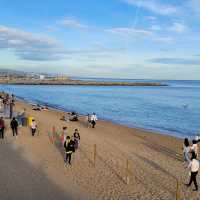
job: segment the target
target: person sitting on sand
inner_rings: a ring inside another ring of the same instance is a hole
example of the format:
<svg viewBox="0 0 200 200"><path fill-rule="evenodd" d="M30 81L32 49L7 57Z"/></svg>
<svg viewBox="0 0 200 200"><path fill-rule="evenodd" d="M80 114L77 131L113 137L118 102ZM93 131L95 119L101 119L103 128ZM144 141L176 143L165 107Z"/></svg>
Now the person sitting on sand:
<svg viewBox="0 0 200 200"><path fill-rule="evenodd" d="M92 128L94 128L96 124L97 118L96 114L94 112L91 116L90 121L91 119Z"/></svg>
<svg viewBox="0 0 200 200"><path fill-rule="evenodd" d="M76 130L75 128L74 137L75 149L78 149L78 147L80 139L80 135L77 128Z"/></svg>
<svg viewBox="0 0 200 200"><path fill-rule="evenodd" d="M73 152L75 152L74 143L75 142L71 139L70 138L68 135L64 144L64 146L66 153L65 165L67 165L68 162L71 166L71 157Z"/></svg>
<svg viewBox="0 0 200 200"><path fill-rule="evenodd" d="M31 132L33 137L35 134L37 129L37 125L34 119L33 119L31 123L31 127L30 125L31 129Z"/></svg>
<svg viewBox="0 0 200 200"><path fill-rule="evenodd" d="M189 170L190 169L191 174L189 184L186 184L188 187L191 186L192 182L194 182L195 189L192 190L194 191L198 191L198 185L196 179L197 173L198 175L199 165L199 161L196 159L197 157L194 151L192 153L191 161L189 165L188 166Z"/></svg>
<svg viewBox="0 0 200 200"><path fill-rule="evenodd" d="M189 163L190 161L189 155L190 151L189 141L187 137L186 139L185 137L183 147L183 152L184 162Z"/></svg>
<svg viewBox="0 0 200 200"><path fill-rule="evenodd" d="M10 121L10 126L12 130L13 134L14 137L15 135L17 139L18 133L18 122L14 116L11 122Z"/></svg>
<svg viewBox="0 0 200 200"><path fill-rule="evenodd" d="M69 118L70 121L78 121L78 114L74 112L72 112L70 117Z"/></svg>
<svg viewBox="0 0 200 200"><path fill-rule="evenodd" d="M40 108L44 111L47 111L48 109L48 107L47 106L43 106Z"/></svg>
<svg viewBox="0 0 200 200"><path fill-rule="evenodd" d="M32 109L33 110L37 111L41 111L41 107L38 103L37 105L34 105Z"/></svg>
<svg viewBox="0 0 200 200"><path fill-rule="evenodd" d="M193 151L194 151L196 155L197 158L198 156L198 148L197 141L196 140L192 140L192 146L190 148L191 153Z"/></svg>

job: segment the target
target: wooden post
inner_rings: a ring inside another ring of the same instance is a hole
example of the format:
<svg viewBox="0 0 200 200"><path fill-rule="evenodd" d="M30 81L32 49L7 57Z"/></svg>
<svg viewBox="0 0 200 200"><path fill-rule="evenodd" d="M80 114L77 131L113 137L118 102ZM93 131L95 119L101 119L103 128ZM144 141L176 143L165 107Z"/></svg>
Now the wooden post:
<svg viewBox="0 0 200 200"><path fill-rule="evenodd" d="M180 200L180 184L178 179L176 179L176 200Z"/></svg>
<svg viewBox="0 0 200 200"><path fill-rule="evenodd" d="M128 186L129 182L129 160L127 158L126 163L126 183Z"/></svg>
<svg viewBox="0 0 200 200"><path fill-rule="evenodd" d="M96 160L96 144L94 144L94 151L93 158L94 166L95 168Z"/></svg>
<svg viewBox="0 0 200 200"><path fill-rule="evenodd" d="M55 134L56 130L55 131L55 126L53 126L52 129L52 140L54 145L55 138Z"/></svg>

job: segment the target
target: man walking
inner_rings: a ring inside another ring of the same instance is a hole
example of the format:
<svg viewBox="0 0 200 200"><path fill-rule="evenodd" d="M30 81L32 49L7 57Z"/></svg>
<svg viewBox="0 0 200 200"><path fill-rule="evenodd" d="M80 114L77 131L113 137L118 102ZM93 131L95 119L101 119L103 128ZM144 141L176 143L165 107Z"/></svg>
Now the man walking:
<svg viewBox="0 0 200 200"><path fill-rule="evenodd" d="M3 117L1 117L0 120L0 138L4 139L4 135L5 123Z"/></svg>
<svg viewBox="0 0 200 200"><path fill-rule="evenodd" d="M65 143L64 141L64 146L66 153L66 157L65 164L66 166L67 162L71 165L71 157L73 152L75 152L74 141L69 138L71 137L67 136Z"/></svg>
<svg viewBox="0 0 200 200"><path fill-rule="evenodd" d="M17 138L18 134L18 122L15 118L14 116L10 123L10 126L12 130L13 134L13 136L16 136Z"/></svg>

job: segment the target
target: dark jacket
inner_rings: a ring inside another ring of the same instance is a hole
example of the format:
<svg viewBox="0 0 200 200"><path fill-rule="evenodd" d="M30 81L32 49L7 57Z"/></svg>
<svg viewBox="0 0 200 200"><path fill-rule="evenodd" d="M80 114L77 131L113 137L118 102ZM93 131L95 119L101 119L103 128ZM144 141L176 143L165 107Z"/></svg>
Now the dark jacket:
<svg viewBox="0 0 200 200"><path fill-rule="evenodd" d="M64 144L64 147L66 151L66 153L70 153L75 152L75 144L73 140L66 140Z"/></svg>
<svg viewBox="0 0 200 200"><path fill-rule="evenodd" d="M13 129L18 127L18 123L16 119L13 119L10 123L11 128Z"/></svg>
<svg viewBox="0 0 200 200"><path fill-rule="evenodd" d="M0 129L5 128L5 124L3 119L0 119Z"/></svg>
<svg viewBox="0 0 200 200"><path fill-rule="evenodd" d="M74 132L74 139L79 140L80 140L80 134L78 132Z"/></svg>

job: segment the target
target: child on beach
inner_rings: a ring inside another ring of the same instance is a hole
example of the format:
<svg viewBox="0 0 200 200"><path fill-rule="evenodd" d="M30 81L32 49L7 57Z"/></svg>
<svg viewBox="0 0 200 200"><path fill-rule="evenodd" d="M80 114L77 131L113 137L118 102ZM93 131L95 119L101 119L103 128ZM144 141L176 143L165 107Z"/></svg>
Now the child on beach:
<svg viewBox="0 0 200 200"><path fill-rule="evenodd" d="M196 188L192 190L194 191L198 191L198 185L196 179L197 173L198 175L199 165L199 161L195 158L197 158L196 154L193 150L192 154L191 161L188 167L190 170L191 174L189 184L186 184L188 187L191 186L192 182L194 182L195 187Z"/></svg>
<svg viewBox="0 0 200 200"><path fill-rule="evenodd" d="M33 137L35 134L37 129L37 125L34 119L33 118L30 128L31 126L31 131Z"/></svg>
<svg viewBox="0 0 200 200"><path fill-rule="evenodd" d="M189 141L187 137L186 139L185 137L183 147L183 152L184 162L189 163L190 161L189 155L190 151Z"/></svg>
<svg viewBox="0 0 200 200"><path fill-rule="evenodd" d="M80 135L77 128L76 130L75 128L74 137L75 149L78 149L78 147L80 139Z"/></svg>
<svg viewBox="0 0 200 200"><path fill-rule="evenodd" d="M71 139L70 138L68 135L65 142L64 141L64 145L66 156L65 164L66 166L67 162L71 165L71 157L73 152L75 152L74 143L75 142Z"/></svg>

